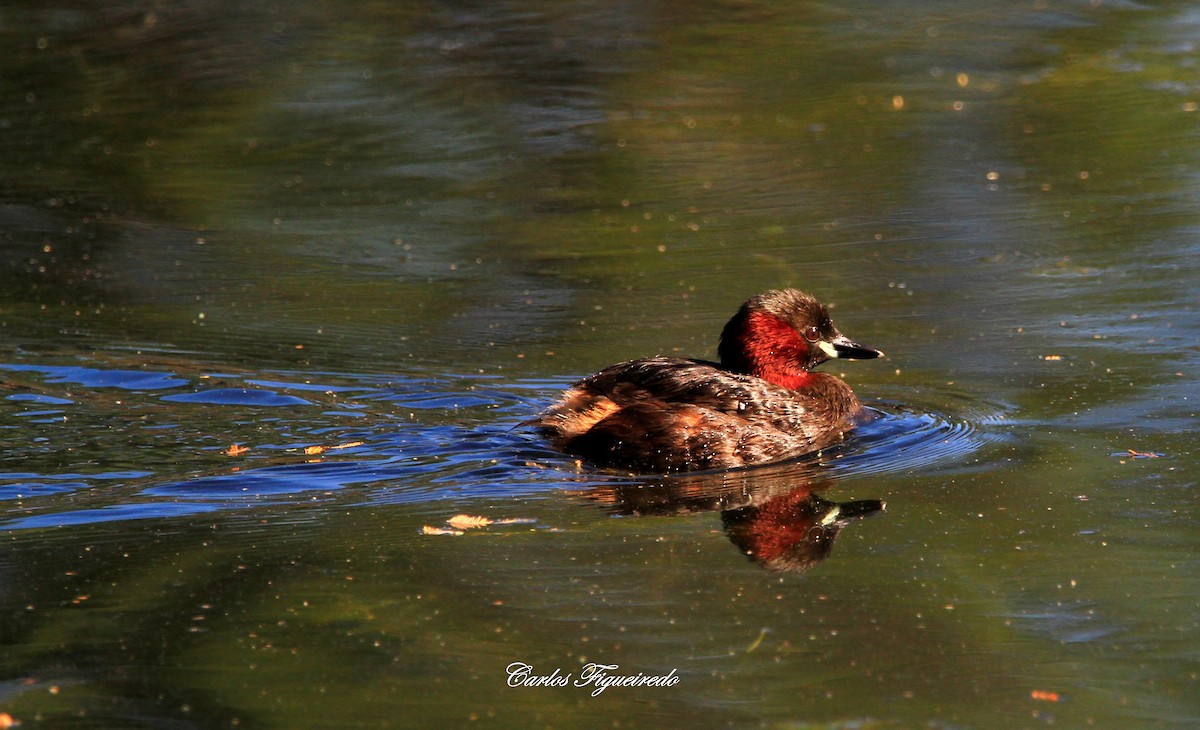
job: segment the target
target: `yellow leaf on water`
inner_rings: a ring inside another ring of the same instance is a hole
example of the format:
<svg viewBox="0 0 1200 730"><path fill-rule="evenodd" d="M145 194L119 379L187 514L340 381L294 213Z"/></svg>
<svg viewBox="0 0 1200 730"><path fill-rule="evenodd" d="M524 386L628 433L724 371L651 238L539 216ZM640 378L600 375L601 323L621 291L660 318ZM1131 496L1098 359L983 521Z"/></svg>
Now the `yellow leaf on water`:
<svg viewBox="0 0 1200 730"><path fill-rule="evenodd" d="M1159 458L1163 455L1153 452L1142 452L1131 449L1126 449L1129 455L1134 458Z"/></svg>
<svg viewBox="0 0 1200 730"><path fill-rule="evenodd" d="M446 535L457 536L465 534L459 530L430 526L427 525L422 527L421 533L425 535Z"/></svg>
<svg viewBox="0 0 1200 730"><path fill-rule="evenodd" d="M241 455L251 450L247 447L245 447L238 444L234 444L221 453L232 457Z"/></svg>
<svg viewBox="0 0 1200 730"><path fill-rule="evenodd" d="M746 650L746 653L750 653L756 650L761 644L771 629L765 627L761 629L759 634Z"/></svg>
<svg viewBox="0 0 1200 730"><path fill-rule="evenodd" d="M366 443L362 441L354 441L331 446L315 445L306 447L301 451L306 455L317 455L325 452L325 451L346 449L356 447Z"/></svg>
<svg viewBox="0 0 1200 730"><path fill-rule="evenodd" d="M494 523L491 519L484 517L461 514L448 519L447 523L452 527L460 529L467 529L483 527Z"/></svg>

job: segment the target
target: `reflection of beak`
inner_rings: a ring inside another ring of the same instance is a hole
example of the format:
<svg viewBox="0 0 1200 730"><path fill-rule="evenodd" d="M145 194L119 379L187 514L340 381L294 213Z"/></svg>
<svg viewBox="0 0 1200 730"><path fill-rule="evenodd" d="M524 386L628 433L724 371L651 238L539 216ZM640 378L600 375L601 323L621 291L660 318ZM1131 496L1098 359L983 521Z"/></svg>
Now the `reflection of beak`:
<svg viewBox="0 0 1200 730"><path fill-rule="evenodd" d="M821 341L816 344L829 358L858 359L872 359L885 356L882 351L860 345L850 340L843 335L839 335L829 342Z"/></svg>
<svg viewBox="0 0 1200 730"><path fill-rule="evenodd" d="M887 505L879 499L854 501L838 504L819 521L823 526L832 523L845 523L852 519L863 517L885 509Z"/></svg>

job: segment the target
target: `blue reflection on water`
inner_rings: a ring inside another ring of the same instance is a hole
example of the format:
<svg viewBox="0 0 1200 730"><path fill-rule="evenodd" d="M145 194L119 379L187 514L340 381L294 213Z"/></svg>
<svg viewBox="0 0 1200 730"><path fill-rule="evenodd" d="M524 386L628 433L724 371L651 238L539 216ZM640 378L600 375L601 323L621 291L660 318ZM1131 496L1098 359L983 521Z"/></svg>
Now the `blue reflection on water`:
<svg viewBox="0 0 1200 730"><path fill-rule="evenodd" d="M22 402L27 402L48 405L68 405L74 403L73 400L32 393L18 393L6 396L6 400Z"/></svg>
<svg viewBox="0 0 1200 730"><path fill-rule="evenodd" d="M81 509L72 511L38 514L10 521L0 526L0 530L8 530L61 527L128 520L138 520L175 517L225 509L230 507L212 504L173 502L143 503L114 505L97 509Z"/></svg>
<svg viewBox="0 0 1200 730"><path fill-rule="evenodd" d="M261 406L270 407L300 405L312 405L311 401L294 396L282 395L270 390L239 388L215 388L200 391L163 396L162 400L184 403L199 403L221 405Z"/></svg>
<svg viewBox="0 0 1200 730"><path fill-rule="evenodd" d="M0 370L41 373L46 383L72 383L94 388L110 387L136 391L169 389L186 385L189 381L166 372L121 370L117 369L104 369L75 366L58 366L14 364L0 364Z"/></svg>

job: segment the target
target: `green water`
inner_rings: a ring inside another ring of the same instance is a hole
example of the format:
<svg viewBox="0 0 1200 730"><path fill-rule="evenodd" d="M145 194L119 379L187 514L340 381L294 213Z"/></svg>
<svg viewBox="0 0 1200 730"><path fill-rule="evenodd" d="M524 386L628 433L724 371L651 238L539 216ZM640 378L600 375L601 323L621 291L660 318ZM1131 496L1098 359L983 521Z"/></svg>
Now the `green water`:
<svg viewBox="0 0 1200 730"><path fill-rule="evenodd" d="M1200 167L1200 6L1187 3L295 3L17 4L0 11L0 707L24 727L414 727L461 723L516 727L1191 727L1199 719L1200 635L1195 481ZM831 303L840 330L889 357L832 368L884 417L820 462L661 484L581 470L517 427L575 379L616 361L660 353L712 357L721 325L752 293L796 285ZM808 497L884 501L887 509L847 525L804 572L778 572L746 558L735 525L753 500ZM589 662L678 680L662 687L510 687L507 667L578 677ZM519 521L436 535L455 514Z"/></svg>

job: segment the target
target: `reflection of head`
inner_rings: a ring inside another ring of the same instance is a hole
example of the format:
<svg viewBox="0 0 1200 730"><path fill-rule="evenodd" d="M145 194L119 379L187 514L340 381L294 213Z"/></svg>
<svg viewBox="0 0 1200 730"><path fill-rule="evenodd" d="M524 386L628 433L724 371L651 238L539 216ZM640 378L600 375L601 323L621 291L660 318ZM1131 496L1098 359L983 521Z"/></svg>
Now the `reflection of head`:
<svg viewBox="0 0 1200 730"><path fill-rule="evenodd" d="M819 497L814 493L831 485L821 480L820 468L812 462L782 462L775 465L747 470L676 475L652 480L616 481L592 486L584 495L618 514L645 516L720 511L727 536L742 552L764 568L780 571L803 571L828 556L839 531L853 519L871 514L885 508L880 500L863 500L839 504Z"/></svg>
<svg viewBox="0 0 1200 730"><path fill-rule="evenodd" d="M871 514L885 508L880 500L864 500L840 504L826 500L805 489L799 489L790 493L773 497L759 505L750 505L723 511L722 521L729 539L747 556L767 569L784 572L802 572L830 555L835 538L842 528L855 518Z"/></svg>

